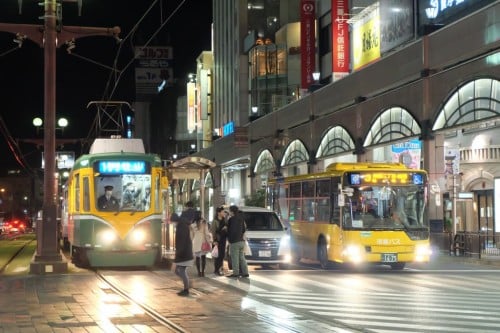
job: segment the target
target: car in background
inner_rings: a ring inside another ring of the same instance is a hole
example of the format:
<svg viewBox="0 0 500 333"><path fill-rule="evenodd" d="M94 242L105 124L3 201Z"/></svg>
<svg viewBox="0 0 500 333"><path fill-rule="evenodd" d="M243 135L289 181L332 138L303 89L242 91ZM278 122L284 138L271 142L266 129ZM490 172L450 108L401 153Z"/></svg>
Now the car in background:
<svg viewBox="0 0 500 333"><path fill-rule="evenodd" d="M242 206L238 209L243 213L246 225L246 230L245 235L252 254L245 254L245 257L248 265L259 265L263 266L274 265L278 265L280 269L288 269L291 263L291 254L289 230L274 211L261 207ZM231 266L229 257L228 264Z"/></svg>
<svg viewBox="0 0 500 333"><path fill-rule="evenodd" d="M26 222L21 219L15 217L8 220L4 220L3 225L4 231L2 232L10 234L17 233L25 233L26 231Z"/></svg>

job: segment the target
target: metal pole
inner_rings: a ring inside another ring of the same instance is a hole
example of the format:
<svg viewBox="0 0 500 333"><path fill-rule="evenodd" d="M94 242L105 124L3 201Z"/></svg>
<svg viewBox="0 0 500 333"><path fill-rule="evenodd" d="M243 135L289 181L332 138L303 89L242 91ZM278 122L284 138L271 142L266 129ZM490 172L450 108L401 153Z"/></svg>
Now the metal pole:
<svg viewBox="0 0 500 333"><path fill-rule="evenodd" d="M67 264L63 259L59 251L57 235L58 234L57 211L57 207L55 169L55 111L56 95L55 91L56 71L56 45L57 41L56 18L56 0L45 0L44 31L44 148L44 181L43 216L42 225L37 227L37 250L34 258L34 262L30 266L31 273L40 273L63 272L67 271Z"/></svg>
<svg viewBox="0 0 500 333"><path fill-rule="evenodd" d="M452 207L453 227L453 235L455 236L457 233L457 225L456 221L457 215L457 190L456 178L456 174L453 174L453 190Z"/></svg>
<svg viewBox="0 0 500 333"><path fill-rule="evenodd" d="M0 31L9 32L15 34L20 46L25 38L29 38L40 46L44 48L44 162L45 166L44 179L44 197L42 210L43 214L41 225L37 225L37 248L36 253L30 265L30 273L37 274L67 272L67 264L59 252L58 240L57 205L57 185L55 176L56 164L55 157L56 139L55 135L56 127L55 121L56 107L56 48L79 37L99 36L113 36L117 38L120 32L120 27L106 28L90 27L68 26L60 32L57 31L57 10L58 0L44 0L44 26L24 24L0 23Z"/></svg>

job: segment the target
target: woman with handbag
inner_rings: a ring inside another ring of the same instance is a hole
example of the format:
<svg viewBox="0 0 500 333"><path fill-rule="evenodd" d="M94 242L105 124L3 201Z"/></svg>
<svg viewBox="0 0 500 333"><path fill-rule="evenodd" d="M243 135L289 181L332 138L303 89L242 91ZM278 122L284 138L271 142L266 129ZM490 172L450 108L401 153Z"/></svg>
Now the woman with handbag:
<svg viewBox="0 0 500 333"><path fill-rule="evenodd" d="M198 277L205 277L204 273L206 265L206 254L212 250L212 235L209 229L208 224L205 219L201 217L197 217L192 225L193 233L193 251L195 255L196 266L198 273Z"/></svg>

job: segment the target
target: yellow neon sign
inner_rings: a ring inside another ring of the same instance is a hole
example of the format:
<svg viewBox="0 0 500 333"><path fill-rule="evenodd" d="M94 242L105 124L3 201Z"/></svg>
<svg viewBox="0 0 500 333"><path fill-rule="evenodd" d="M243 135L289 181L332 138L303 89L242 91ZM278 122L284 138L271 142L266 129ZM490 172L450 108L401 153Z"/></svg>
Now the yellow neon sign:
<svg viewBox="0 0 500 333"><path fill-rule="evenodd" d="M362 175L363 183L371 183L375 184L378 183L401 184L405 184L409 182L410 178L408 173L400 173L375 172Z"/></svg>

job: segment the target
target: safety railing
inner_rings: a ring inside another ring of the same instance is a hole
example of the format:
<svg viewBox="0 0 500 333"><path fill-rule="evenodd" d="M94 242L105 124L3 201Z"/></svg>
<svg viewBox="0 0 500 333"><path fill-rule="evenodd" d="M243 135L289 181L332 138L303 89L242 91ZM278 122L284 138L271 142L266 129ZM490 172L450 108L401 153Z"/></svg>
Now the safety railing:
<svg viewBox="0 0 500 333"><path fill-rule="evenodd" d="M500 235L488 235L483 233L463 232L459 232L454 236L449 232L444 232L442 233L431 233L431 244L435 250L436 249L443 253L448 253L455 256L466 256L479 258L486 257L500 257Z"/></svg>

